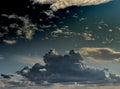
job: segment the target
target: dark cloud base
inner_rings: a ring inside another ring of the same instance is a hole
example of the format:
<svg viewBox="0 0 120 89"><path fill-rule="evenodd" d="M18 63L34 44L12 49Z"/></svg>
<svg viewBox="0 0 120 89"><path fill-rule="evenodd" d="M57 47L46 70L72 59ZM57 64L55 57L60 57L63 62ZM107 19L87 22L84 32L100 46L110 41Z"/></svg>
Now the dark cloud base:
<svg viewBox="0 0 120 89"><path fill-rule="evenodd" d="M42 63L44 64L37 63L30 67L27 66L22 69L23 70L18 71L14 74L10 75L6 74L1 74L0 77L0 89L2 89L2 87L6 89L6 88L11 89L18 87L20 87L21 88L30 86L31 87L35 86L39 86L40 88L44 86L47 87L53 86L56 84L57 84L61 86L79 86L79 84L81 89L81 84L85 86L106 86L106 85L111 87L111 85L112 85L116 86L120 84L120 76L110 73L108 69L101 70L88 66L84 63L84 59L79 52L72 50L69 51L69 53L62 55L58 54L55 50L50 50L48 53L47 52L43 58L45 63L46 64ZM106 77L106 73L107 71L107 75Z"/></svg>
<svg viewBox="0 0 120 89"><path fill-rule="evenodd" d="M44 58L44 62L47 64L43 66L39 63L36 63L32 68L26 67L22 69L23 70L16 72L19 74L23 76L29 80L34 82L38 84L43 84L46 80L49 83L54 83L71 82L78 82L86 84L96 84L113 83L119 83L120 81L120 77L113 74L109 73L109 77L106 76L106 70L101 70L89 67L81 61L84 61L84 59L80 54L80 53L73 50L71 50L68 54L64 55L62 55L58 54L55 50L51 50L46 54L45 54Z"/></svg>

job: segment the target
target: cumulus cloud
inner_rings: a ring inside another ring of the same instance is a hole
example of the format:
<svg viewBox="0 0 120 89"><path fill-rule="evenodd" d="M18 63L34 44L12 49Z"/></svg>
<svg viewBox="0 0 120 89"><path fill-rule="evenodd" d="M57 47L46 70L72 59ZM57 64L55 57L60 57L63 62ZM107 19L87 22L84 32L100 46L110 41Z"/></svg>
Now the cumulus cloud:
<svg viewBox="0 0 120 89"><path fill-rule="evenodd" d="M16 40L3 40L4 43L11 45L16 43Z"/></svg>
<svg viewBox="0 0 120 89"><path fill-rule="evenodd" d="M57 52L54 50L50 50L49 52L45 54L44 59L44 63L45 61L46 65L42 65L39 63L37 63L31 67L25 66L22 70L15 72L18 73L14 75L8 79L7 79L1 76L10 76L12 75L4 75L0 76L0 88L8 88L9 86L9 89L20 89L24 87L26 88L24 89L30 89L29 86L34 89L37 89L37 85L39 86L39 84L49 86L47 85L52 85L54 86L54 84L58 84L58 85L54 87L55 89L55 87L59 89L61 85L64 84L65 86L68 85L68 86L74 84L72 83L77 82L79 83L74 85L74 86L79 85L81 86L81 82L83 84L98 84L115 83L119 83L120 81L120 76L116 75L117 74L108 73L107 77L106 74L105 70L101 70L88 66L83 62L84 60L79 51L70 50L69 53L62 55ZM45 88L42 86L40 86L44 88L41 89L44 89ZM62 89L64 89L63 86ZM58 86L59 84L60 86ZM36 87L34 87L35 85ZM108 72L108 69L107 70ZM53 87L51 88L52 89Z"/></svg>
<svg viewBox="0 0 120 89"><path fill-rule="evenodd" d="M104 3L111 1L112 0L83 0L85 1L81 0L34 0L35 3L46 4L53 4L49 7L54 11L56 11L60 9L63 9L70 6L85 6L92 5L96 5Z"/></svg>
<svg viewBox="0 0 120 89"><path fill-rule="evenodd" d="M80 51L81 54L85 56L92 57L95 59L106 60L106 61L110 60L114 60L118 61L120 58L120 52L118 52L110 48L81 48Z"/></svg>
<svg viewBox="0 0 120 89"><path fill-rule="evenodd" d="M120 77L115 75L116 74L109 74L109 76L106 76L106 74L104 70L100 70L95 68L90 67L83 63L84 59L83 58L79 52L72 50L68 52L70 53L63 55L61 55L54 50L50 50L49 52L45 54L44 59L44 61L46 65L42 65L39 63L37 63L30 68L26 67L16 73L20 74L31 81L33 81L38 84L44 83L45 81L49 83L53 83L70 82L76 82L89 83L93 83L98 84L96 83L115 82L119 82L120 78Z"/></svg>

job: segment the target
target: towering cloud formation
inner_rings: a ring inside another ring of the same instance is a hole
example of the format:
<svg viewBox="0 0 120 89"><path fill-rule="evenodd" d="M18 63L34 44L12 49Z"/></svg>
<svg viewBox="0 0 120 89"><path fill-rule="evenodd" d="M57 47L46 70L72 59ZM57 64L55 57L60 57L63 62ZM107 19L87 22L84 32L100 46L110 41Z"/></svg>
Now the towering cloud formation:
<svg viewBox="0 0 120 89"><path fill-rule="evenodd" d="M58 11L56 10L61 9L71 6L84 6L93 5L97 5L103 3L105 3L110 1L112 0L34 0L35 4L37 1L37 3L46 4L53 4L49 7L54 11Z"/></svg>
<svg viewBox="0 0 120 89"><path fill-rule="evenodd" d="M44 59L46 65L42 65L38 63L35 64L32 68L26 67L24 68L20 71L18 71L18 74L20 74L25 77L31 81L34 81L36 83L44 83L42 82L46 81L50 83L71 82L77 82L88 83L89 80L89 83L100 83L109 82L115 80L114 82L119 82L120 78L120 77L113 74L110 74L109 77L110 78L106 77L106 74L104 70L101 70L93 68L86 66L87 65L83 63L83 58L80 54L80 53L73 50L69 51L69 53L64 55L62 55L58 54L55 50L50 50L49 52L45 54Z"/></svg>
<svg viewBox="0 0 120 89"><path fill-rule="evenodd" d="M104 72L109 70L101 70L93 68L90 67L83 63L84 60L80 53L73 50L70 50L68 54L62 55L58 54L55 50L50 50L49 52L45 54L44 59L46 65L42 65L39 63L37 63L31 67L25 66L22 70L17 72L18 73L14 75L10 75L2 74L0 77L0 88L3 87L9 87L13 86L9 89L13 89L13 87L25 86L25 87L32 86L38 84L44 84L59 83L64 84L76 82L87 84L89 83L93 84L97 84L114 83L119 83L120 81L120 76L115 75L117 74L108 73L107 72L108 76L106 76L106 72ZM23 80L23 76L25 77ZM19 74L21 75L18 75ZM65 83L66 82L68 83Z"/></svg>

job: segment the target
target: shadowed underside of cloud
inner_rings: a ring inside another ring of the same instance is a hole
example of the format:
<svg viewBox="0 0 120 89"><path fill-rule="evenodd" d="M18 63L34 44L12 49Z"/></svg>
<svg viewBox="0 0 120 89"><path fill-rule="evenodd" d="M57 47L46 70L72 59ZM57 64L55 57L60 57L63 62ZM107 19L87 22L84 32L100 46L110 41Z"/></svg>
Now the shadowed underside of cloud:
<svg viewBox="0 0 120 89"><path fill-rule="evenodd" d="M111 1L112 0L32 0L35 2L33 3L47 4L51 4L50 8L54 11L56 11L60 9L63 9L67 7L74 6L85 6L92 5L96 5L104 3Z"/></svg>
<svg viewBox="0 0 120 89"><path fill-rule="evenodd" d="M118 52L110 48L82 48L81 50L80 48L80 53L85 56L95 58L93 59L98 59L108 61L112 60L119 61L120 59L120 52Z"/></svg>
<svg viewBox="0 0 120 89"><path fill-rule="evenodd" d="M106 72L103 70L101 70L89 67L84 64L83 61L84 60L80 53L73 50L71 50L68 54L62 55L58 54L55 50L50 50L49 52L45 54L44 59L44 61L46 65L41 65L40 63L36 63L32 68L26 67L22 69L23 70L16 72L19 74L23 76L28 79L28 80L33 81L38 84L40 83L44 83L45 81L49 83L53 83L70 82L74 82L89 83L93 83L97 84L98 83L115 82L120 82L120 77L113 74L109 73L109 77L106 76Z"/></svg>
<svg viewBox="0 0 120 89"><path fill-rule="evenodd" d="M40 84L43 85L49 86L56 84L56 83L62 85L62 86L64 85L66 86L73 85L74 82L78 82L78 86L80 84L86 85L84 84L101 84L103 85L111 83L113 84L120 83L120 76L115 75L117 74L112 74L107 70L108 71L103 70L99 70L99 69L92 68L83 63L84 59L83 58L79 52L79 51L70 50L68 54L62 55L58 54L55 50L50 50L49 52L45 54L44 59L45 65L41 65L40 63L37 63L31 67L29 67L27 66L22 69L23 70L17 71L17 74L11 75L2 74L0 77L0 89L18 89L16 88L20 89L24 87L27 89L28 86L36 86ZM59 87L58 84L56 88L61 89L61 87ZM106 73L106 72L108 72L107 74L110 74L106 76ZM34 87L32 88L36 89L38 88ZM68 86L67 88L64 89L68 89ZM30 89L29 87L28 89ZM42 89L44 89L43 87ZM53 89L52 87L51 89ZM63 86L62 88L63 89Z"/></svg>

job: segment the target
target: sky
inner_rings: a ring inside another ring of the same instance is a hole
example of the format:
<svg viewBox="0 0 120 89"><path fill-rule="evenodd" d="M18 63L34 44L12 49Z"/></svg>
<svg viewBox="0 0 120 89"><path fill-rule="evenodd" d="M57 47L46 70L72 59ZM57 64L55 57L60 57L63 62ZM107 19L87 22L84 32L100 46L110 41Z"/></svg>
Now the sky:
<svg viewBox="0 0 120 89"><path fill-rule="evenodd" d="M37 70L41 68L33 69L36 68L36 63L40 63L37 66L42 66L42 73L41 77L37 77L39 80L44 75L43 71L48 70L45 73L49 78L48 74L52 76L49 80L49 82L61 82L60 78L64 75L71 79L71 81L76 81L81 80L82 74L78 71L82 70L82 66L85 65L84 69L83 74L86 74L85 70L91 74L96 75L101 74L93 81L99 80L99 78L103 80L107 79L104 74L104 70L112 74L115 74L114 78L108 74L111 80L117 78L119 83L119 77L116 75L120 75L120 70L119 72L120 63L119 65L120 59L120 38L119 40L120 32L120 22L119 24L120 16L120 10L119 12L120 7L119 5L120 1L118 0L60 0L23 0L19 1L11 1L8 6L6 3L1 1L0 16L0 73L13 74L17 71L19 71L20 75L25 77L32 81L36 82L33 76L39 74L39 72L36 73L34 70ZM24 66L29 66L32 68L27 68L28 73L24 74ZM73 62L73 64L67 59L71 60L78 57L79 61ZM67 65L66 69L63 70L63 68L57 66L59 63L64 66ZM81 76L75 77L72 75L72 72L75 72L76 75L81 75ZM71 73L71 75L64 73L66 70ZM48 58L51 62L47 61L46 55L48 55ZM91 77L88 75L84 76L89 79ZM67 77L64 81L68 81ZM72 55L71 50L74 50ZM66 60L66 55L70 57L68 57ZM59 75L52 75L57 73ZM58 72L64 72L62 74ZM57 78L53 79L54 76ZM82 56L82 61L80 60ZM42 79L47 81L47 79ZM80 64L78 65L74 65L75 64ZM79 56L75 57L79 54ZM55 60L59 61L57 62Z"/></svg>

